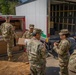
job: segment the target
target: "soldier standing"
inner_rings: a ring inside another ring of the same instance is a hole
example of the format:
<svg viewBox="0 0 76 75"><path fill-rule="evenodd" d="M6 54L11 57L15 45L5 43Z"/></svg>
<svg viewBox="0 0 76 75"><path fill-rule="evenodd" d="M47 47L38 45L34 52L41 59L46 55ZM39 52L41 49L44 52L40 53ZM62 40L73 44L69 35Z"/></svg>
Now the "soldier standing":
<svg viewBox="0 0 76 75"><path fill-rule="evenodd" d="M29 30L24 33L22 37L23 38L27 39L31 39L33 36L34 25L32 24L29 25ZM25 52L27 51L26 48L26 46L23 47ZM28 60L28 55L27 58L27 63L26 61L27 65L29 63ZM25 53L24 52L24 54L25 54Z"/></svg>
<svg viewBox="0 0 76 75"><path fill-rule="evenodd" d="M60 71L60 75L68 75L68 65L69 57L69 53L70 43L67 39L69 35L69 31L65 29L61 30L61 32L59 34L61 39L60 43L56 43L55 41L54 46L54 50L58 53L59 61Z"/></svg>
<svg viewBox="0 0 76 75"><path fill-rule="evenodd" d="M14 45L14 35L13 26L9 23L10 21L10 17L7 16L5 19L7 21L1 25L1 31L3 39L7 44L7 49L8 61L11 61L12 59L12 49Z"/></svg>
<svg viewBox="0 0 76 75"><path fill-rule="evenodd" d="M68 68L69 70L69 75L76 75L76 49L75 49L71 56L70 56Z"/></svg>
<svg viewBox="0 0 76 75"><path fill-rule="evenodd" d="M31 75L45 75L45 71L46 59L46 50L45 46L40 40L41 32L43 32L39 29L35 29L33 33L33 37L34 36L27 44L27 48L29 61L30 65Z"/></svg>
<svg viewBox="0 0 76 75"><path fill-rule="evenodd" d="M23 34L22 38L31 39L32 38L32 34L34 29L34 25L32 24L30 24L29 27L29 31L27 31Z"/></svg>

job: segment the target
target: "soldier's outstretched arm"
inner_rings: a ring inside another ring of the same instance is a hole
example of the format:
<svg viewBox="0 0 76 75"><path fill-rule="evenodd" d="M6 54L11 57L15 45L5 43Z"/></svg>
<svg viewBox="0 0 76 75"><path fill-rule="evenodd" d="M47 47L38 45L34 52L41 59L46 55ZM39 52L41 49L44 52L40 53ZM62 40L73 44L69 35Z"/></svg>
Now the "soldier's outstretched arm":
<svg viewBox="0 0 76 75"><path fill-rule="evenodd" d="M26 32L25 32L22 37L22 38L26 38Z"/></svg>

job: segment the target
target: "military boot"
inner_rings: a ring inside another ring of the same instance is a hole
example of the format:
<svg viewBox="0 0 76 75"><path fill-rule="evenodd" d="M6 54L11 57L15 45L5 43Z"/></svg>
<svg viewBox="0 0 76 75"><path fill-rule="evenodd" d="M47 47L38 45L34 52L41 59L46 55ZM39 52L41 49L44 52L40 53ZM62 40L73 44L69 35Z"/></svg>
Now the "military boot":
<svg viewBox="0 0 76 75"><path fill-rule="evenodd" d="M24 62L27 64L29 64L29 62Z"/></svg>
<svg viewBox="0 0 76 75"><path fill-rule="evenodd" d="M12 56L9 56L8 59L8 61L13 61Z"/></svg>

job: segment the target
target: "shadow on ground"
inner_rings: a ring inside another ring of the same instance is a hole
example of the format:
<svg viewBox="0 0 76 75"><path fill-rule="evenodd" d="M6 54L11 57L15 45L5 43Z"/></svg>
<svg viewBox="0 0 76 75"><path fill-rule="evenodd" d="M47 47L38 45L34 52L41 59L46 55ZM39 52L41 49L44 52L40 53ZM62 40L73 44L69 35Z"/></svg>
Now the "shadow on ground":
<svg viewBox="0 0 76 75"><path fill-rule="evenodd" d="M46 75L59 75L59 71L60 71L59 67L47 67L46 70Z"/></svg>

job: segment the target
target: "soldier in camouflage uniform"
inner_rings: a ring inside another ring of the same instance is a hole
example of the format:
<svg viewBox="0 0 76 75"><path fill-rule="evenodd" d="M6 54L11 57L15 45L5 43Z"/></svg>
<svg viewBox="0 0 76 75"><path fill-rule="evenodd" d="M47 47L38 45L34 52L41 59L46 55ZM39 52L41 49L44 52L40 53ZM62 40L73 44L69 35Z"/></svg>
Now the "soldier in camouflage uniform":
<svg viewBox="0 0 76 75"><path fill-rule="evenodd" d="M70 43L67 39L69 32L68 30L64 29L60 31L62 32L59 33L61 39L60 43L56 43L55 41L54 46L54 50L58 53L59 61L60 71L60 75L68 75L68 67L69 53Z"/></svg>
<svg viewBox="0 0 76 75"><path fill-rule="evenodd" d="M12 49L14 45L14 35L13 26L9 23L10 21L10 17L7 16L6 18L6 22L1 25L1 31L3 38L3 39L7 44L7 50L8 60L11 61L12 59Z"/></svg>
<svg viewBox="0 0 76 75"><path fill-rule="evenodd" d="M69 75L76 75L76 48L71 56L70 56L68 68L69 70Z"/></svg>
<svg viewBox="0 0 76 75"><path fill-rule="evenodd" d="M39 29L35 29L33 33L33 37L34 36L27 44L27 48L29 61L30 65L31 75L45 75L45 71L46 59L46 49L44 43L43 45L41 41L40 43L41 30Z"/></svg>
<svg viewBox="0 0 76 75"><path fill-rule="evenodd" d="M24 33L22 37L22 38L31 39L33 36L34 25L32 24L29 25L29 30ZM26 46L23 47L25 52L27 51L26 48ZM27 59L27 63L26 61L27 65L29 63L28 60L28 56Z"/></svg>
<svg viewBox="0 0 76 75"><path fill-rule="evenodd" d="M32 24L29 25L30 30L25 32L22 37L23 38L31 39L32 38L33 28L34 30L34 25Z"/></svg>

